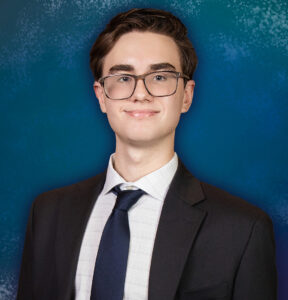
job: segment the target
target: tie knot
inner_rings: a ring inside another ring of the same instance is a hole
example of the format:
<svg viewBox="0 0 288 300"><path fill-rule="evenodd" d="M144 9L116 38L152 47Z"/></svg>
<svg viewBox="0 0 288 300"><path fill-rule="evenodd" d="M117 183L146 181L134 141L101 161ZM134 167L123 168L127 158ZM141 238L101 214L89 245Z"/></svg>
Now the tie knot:
<svg viewBox="0 0 288 300"><path fill-rule="evenodd" d="M138 200L145 192L144 191L140 189L134 190L122 190L120 189L120 185L116 185L112 190L113 193L117 195L116 203L114 209L126 211L128 211Z"/></svg>

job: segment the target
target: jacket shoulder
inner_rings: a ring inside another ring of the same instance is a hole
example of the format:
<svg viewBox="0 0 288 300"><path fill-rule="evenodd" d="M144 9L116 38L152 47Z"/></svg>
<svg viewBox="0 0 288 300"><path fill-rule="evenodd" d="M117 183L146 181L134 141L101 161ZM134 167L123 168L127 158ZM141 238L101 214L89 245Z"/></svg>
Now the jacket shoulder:
<svg viewBox="0 0 288 300"><path fill-rule="evenodd" d="M267 220L271 224L271 220L269 216L265 211L251 203L245 200L226 191L212 185L204 182L200 182L203 191L205 195L205 200L201 206L206 208L210 213L214 212L222 216L228 216L228 218L240 219L248 221L253 222L259 219Z"/></svg>
<svg viewBox="0 0 288 300"><path fill-rule="evenodd" d="M33 203L35 207L41 206L52 205L58 203L58 201L63 200L69 198L73 198L78 197L87 193L88 192L92 191L100 185L104 184L105 176L105 172L104 172L92 177L70 185L65 186L48 191L42 193L37 196Z"/></svg>

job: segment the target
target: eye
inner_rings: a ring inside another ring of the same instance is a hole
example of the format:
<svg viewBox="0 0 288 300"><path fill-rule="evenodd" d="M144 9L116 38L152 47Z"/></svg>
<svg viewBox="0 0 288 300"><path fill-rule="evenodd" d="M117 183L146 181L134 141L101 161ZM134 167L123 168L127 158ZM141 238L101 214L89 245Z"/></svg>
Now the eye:
<svg viewBox="0 0 288 300"><path fill-rule="evenodd" d="M167 80L167 76L166 76L162 74L155 74L154 78L152 78L156 81L163 81Z"/></svg>
<svg viewBox="0 0 288 300"><path fill-rule="evenodd" d="M121 83L124 83L129 82L133 79L129 76L125 75L120 75L122 76L119 76L117 81Z"/></svg>

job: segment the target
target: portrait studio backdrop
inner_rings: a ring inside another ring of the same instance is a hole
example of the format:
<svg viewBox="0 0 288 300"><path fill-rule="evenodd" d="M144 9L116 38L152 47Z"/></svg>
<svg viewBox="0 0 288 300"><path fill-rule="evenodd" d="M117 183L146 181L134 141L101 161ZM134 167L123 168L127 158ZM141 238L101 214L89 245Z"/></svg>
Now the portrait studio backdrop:
<svg viewBox="0 0 288 300"><path fill-rule="evenodd" d="M89 67L89 50L97 35L112 16L121 11L136 7L153 7L168 10L180 17L188 28L190 37L198 53L199 63L195 76L196 85L193 103L190 111L183 117L177 132L176 149L178 154L192 173L200 179L235 194L260 207L270 214L275 226L279 280L279 300L287 300L288 257L288 174L287 104L288 87L287 0L235 0L151 1L39 0L0 2L0 82L1 169L0 194L0 300L9 300L15 298L26 224L30 206L36 195L47 190L70 184L97 174L105 169L110 155L114 148L114 138L105 117L100 111L92 88L93 80Z"/></svg>

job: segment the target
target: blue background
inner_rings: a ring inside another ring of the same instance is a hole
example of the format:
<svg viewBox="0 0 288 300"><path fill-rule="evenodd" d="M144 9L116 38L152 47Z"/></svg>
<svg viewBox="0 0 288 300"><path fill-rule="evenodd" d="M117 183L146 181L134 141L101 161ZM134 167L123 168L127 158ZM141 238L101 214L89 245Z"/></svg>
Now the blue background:
<svg viewBox="0 0 288 300"><path fill-rule="evenodd" d="M40 0L18 1L0 2L0 81L0 128L1 132L0 215L0 299L11 299L15 296L26 224L30 205L36 195L44 191L85 179L105 169L109 155L114 150L114 138L105 117L100 111L92 89L93 79L89 69L89 50L97 35L112 16L121 11L134 7L154 7L168 10L180 17L189 29L189 35L198 53L199 63L195 76L196 90L191 110L184 115L177 131L176 150L189 169L199 178L244 198L267 211L273 219L277 246L277 261L279 276L279 300L287 299L288 257L288 180L287 101L288 39L287 0L274 1L270 0L248 1L237 0L150 1Z"/></svg>

